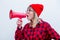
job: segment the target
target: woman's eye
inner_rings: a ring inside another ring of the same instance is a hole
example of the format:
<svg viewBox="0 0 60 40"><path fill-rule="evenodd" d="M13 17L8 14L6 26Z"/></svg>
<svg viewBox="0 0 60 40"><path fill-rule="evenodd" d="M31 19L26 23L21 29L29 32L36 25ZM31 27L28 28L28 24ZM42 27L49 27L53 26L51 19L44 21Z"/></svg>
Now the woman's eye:
<svg viewBox="0 0 60 40"><path fill-rule="evenodd" d="M26 11L30 12L34 10L29 9Z"/></svg>
<svg viewBox="0 0 60 40"><path fill-rule="evenodd" d="M28 10L31 11L33 10Z"/></svg>
<svg viewBox="0 0 60 40"><path fill-rule="evenodd" d="M34 11L30 9L29 11L33 12Z"/></svg>

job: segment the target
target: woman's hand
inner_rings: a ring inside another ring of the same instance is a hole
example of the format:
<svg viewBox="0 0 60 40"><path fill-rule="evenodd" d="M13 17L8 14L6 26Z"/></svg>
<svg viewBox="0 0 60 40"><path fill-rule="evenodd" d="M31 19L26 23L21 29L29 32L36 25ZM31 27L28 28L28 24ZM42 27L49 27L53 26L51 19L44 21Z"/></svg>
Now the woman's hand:
<svg viewBox="0 0 60 40"><path fill-rule="evenodd" d="M17 22L18 27L21 28L22 26L22 19L18 19Z"/></svg>

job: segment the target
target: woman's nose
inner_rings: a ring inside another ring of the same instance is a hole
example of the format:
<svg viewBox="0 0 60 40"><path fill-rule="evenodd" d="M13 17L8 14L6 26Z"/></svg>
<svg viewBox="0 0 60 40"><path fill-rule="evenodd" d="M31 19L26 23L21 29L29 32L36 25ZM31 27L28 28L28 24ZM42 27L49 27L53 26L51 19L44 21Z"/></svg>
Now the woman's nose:
<svg viewBox="0 0 60 40"><path fill-rule="evenodd" d="M26 13L27 17L29 16L28 12L27 15Z"/></svg>
<svg viewBox="0 0 60 40"><path fill-rule="evenodd" d="M26 15L29 15L29 11L26 11Z"/></svg>
<svg viewBox="0 0 60 40"><path fill-rule="evenodd" d="M25 14L28 15L28 14L29 13Z"/></svg>

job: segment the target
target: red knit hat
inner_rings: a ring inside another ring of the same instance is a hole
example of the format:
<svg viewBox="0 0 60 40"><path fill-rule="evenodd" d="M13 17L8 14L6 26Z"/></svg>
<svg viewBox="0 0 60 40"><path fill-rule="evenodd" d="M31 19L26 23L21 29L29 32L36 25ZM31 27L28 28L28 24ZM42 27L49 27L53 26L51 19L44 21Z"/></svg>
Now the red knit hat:
<svg viewBox="0 0 60 40"><path fill-rule="evenodd" d="M32 7L35 12L36 12L38 16L39 18L39 16L43 10L43 5L41 4L31 4L30 7Z"/></svg>

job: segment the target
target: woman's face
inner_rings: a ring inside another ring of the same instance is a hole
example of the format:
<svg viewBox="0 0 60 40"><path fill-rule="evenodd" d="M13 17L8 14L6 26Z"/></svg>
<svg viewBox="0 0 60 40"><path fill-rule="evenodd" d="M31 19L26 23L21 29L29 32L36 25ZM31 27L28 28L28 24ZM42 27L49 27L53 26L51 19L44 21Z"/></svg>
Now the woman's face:
<svg viewBox="0 0 60 40"><path fill-rule="evenodd" d="M27 18L28 20L32 20L34 17L34 10L30 7L28 7L27 10L26 14L27 12Z"/></svg>

